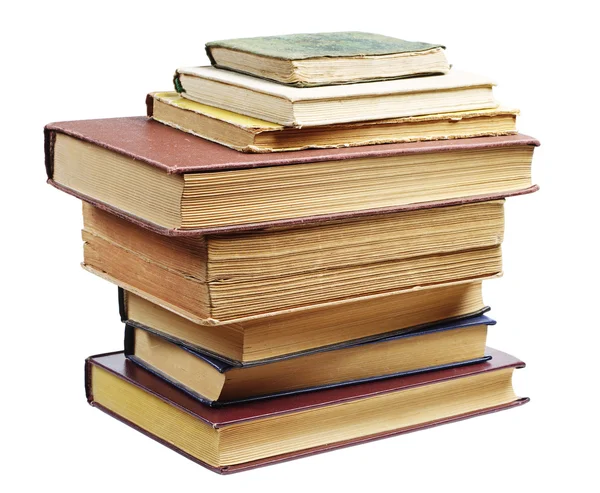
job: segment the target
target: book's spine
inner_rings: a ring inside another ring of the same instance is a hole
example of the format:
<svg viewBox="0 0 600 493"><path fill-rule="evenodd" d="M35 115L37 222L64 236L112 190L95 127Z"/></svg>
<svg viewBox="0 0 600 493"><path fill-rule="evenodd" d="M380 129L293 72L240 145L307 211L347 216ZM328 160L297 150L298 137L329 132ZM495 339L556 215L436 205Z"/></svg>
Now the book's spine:
<svg viewBox="0 0 600 493"><path fill-rule="evenodd" d="M50 129L46 126L44 129L44 143L45 163L45 167L48 179L52 179L53 175L54 167L54 149L56 138L56 133Z"/></svg>
<svg viewBox="0 0 600 493"><path fill-rule="evenodd" d="M173 77L173 81L174 87L177 93L181 93L185 92L180 80L180 73L176 72Z"/></svg>
<svg viewBox="0 0 600 493"><path fill-rule="evenodd" d="M126 293L124 289L118 286L118 298L119 314L122 322L126 322L128 319L127 306Z"/></svg>
<svg viewBox="0 0 600 493"><path fill-rule="evenodd" d="M84 377L85 393L88 404L93 405L92 382L91 375L92 365L91 360L92 359L88 358L85 360Z"/></svg>
<svg viewBox="0 0 600 493"><path fill-rule="evenodd" d="M210 61L211 65L216 66L216 62L212 54L212 47L211 47L208 45L206 45L205 48L206 54Z"/></svg>
<svg viewBox="0 0 600 493"><path fill-rule="evenodd" d="M152 118L153 114L154 100L154 98L152 94L147 94L146 99L146 107L147 117Z"/></svg>
<svg viewBox="0 0 600 493"><path fill-rule="evenodd" d="M135 328L131 325L125 323L124 342L124 353L126 357L134 354L135 342Z"/></svg>

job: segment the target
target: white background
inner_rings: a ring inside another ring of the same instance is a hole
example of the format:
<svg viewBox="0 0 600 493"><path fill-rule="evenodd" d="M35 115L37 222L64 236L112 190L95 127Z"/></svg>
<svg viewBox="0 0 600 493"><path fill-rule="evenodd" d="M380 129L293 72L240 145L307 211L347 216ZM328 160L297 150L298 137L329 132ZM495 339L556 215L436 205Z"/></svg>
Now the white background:
<svg viewBox="0 0 600 493"><path fill-rule="evenodd" d="M264 1L180 2L12 2L3 4L0 22L2 63L0 118L2 189L2 290L1 413L2 470L0 488L4 491L216 491L354 491L385 488L410 491L501 491L516 489L590 491L597 488L598 321L594 317L598 294L598 164L597 15L586 7L594 2L482 2L435 1L387 2ZM83 364L85 356L121 348L123 334L117 311L116 287L81 270L80 202L45 184L42 128L47 122L145 114L144 98L149 91L170 89L175 67L207 63L203 46L209 40L272 34L342 30L363 30L409 39L444 43L453 66L491 76L499 83L495 93L501 102L522 109L518 128L543 142L534 155L534 180L542 186L537 194L507 200L504 257L505 277L485 284L485 299L499 323L490 332L489 344L517 355L529 364L514 377L518 394L532 397L531 403L518 409L236 475L221 478L86 405L83 388Z"/></svg>

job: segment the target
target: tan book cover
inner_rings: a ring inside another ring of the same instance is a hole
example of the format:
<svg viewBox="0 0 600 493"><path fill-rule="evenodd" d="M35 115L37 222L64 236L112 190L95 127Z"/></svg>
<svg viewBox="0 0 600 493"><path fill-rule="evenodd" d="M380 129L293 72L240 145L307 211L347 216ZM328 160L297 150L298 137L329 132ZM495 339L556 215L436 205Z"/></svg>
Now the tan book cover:
<svg viewBox="0 0 600 493"><path fill-rule="evenodd" d="M503 107L487 109L351 123L299 128L289 127L244 115L187 99L175 92L155 92L147 96L147 116L164 124L242 152L257 153L289 151L316 148L352 147L366 145L492 136L515 134L518 110Z"/></svg>

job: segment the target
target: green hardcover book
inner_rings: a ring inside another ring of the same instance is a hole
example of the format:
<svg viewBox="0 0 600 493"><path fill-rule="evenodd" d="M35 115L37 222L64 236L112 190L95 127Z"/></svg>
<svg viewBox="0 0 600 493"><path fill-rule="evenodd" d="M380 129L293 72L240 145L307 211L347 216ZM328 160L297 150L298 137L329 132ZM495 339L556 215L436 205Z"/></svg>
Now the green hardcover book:
<svg viewBox="0 0 600 493"><path fill-rule="evenodd" d="M372 33L354 32L334 32L330 33L298 34L236 39L211 42L206 45L207 54L214 66L260 77L295 86L315 86L361 82L422 75L443 74L450 71L443 45L409 41Z"/></svg>

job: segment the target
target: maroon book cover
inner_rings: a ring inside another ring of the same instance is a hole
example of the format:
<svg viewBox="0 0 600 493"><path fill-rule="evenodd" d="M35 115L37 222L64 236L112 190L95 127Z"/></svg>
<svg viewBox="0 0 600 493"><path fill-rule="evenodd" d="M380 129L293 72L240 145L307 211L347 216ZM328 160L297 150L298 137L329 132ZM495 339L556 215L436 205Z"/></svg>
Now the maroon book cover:
<svg viewBox="0 0 600 493"><path fill-rule="evenodd" d="M57 134L64 134L134 159L170 174L199 173L269 167L352 159L371 158L489 148L540 145L536 139L522 134L504 136L374 145L348 148L318 149L265 154L246 154L186 133L143 117L118 118L52 123L45 126L45 160L48 182L57 188L110 212L164 235L196 235L240 231L270 227L303 225L353 217L490 200L534 192L539 188L535 185L524 189L501 193L480 195L374 209L356 210L331 214L239 225L185 230L167 228L150 222L57 183L53 180L54 166L54 145Z"/></svg>
<svg viewBox="0 0 600 493"><path fill-rule="evenodd" d="M257 401L243 403L217 408L209 407L125 358L123 352L110 353L91 357L86 360L85 371L86 394L89 403L188 458L214 471L221 473L231 473L301 457L382 438L410 432L518 406L528 402L529 398L518 398L506 404L474 411L468 413L344 441L319 446L231 466L214 467L190 455L148 431L138 426L94 401L91 368L96 365L125 381L204 422L214 428L218 428L233 424L348 402L412 388L508 368L521 368L526 365L517 358L496 350L489 348L485 352L492 357L486 362L459 367L374 381Z"/></svg>

